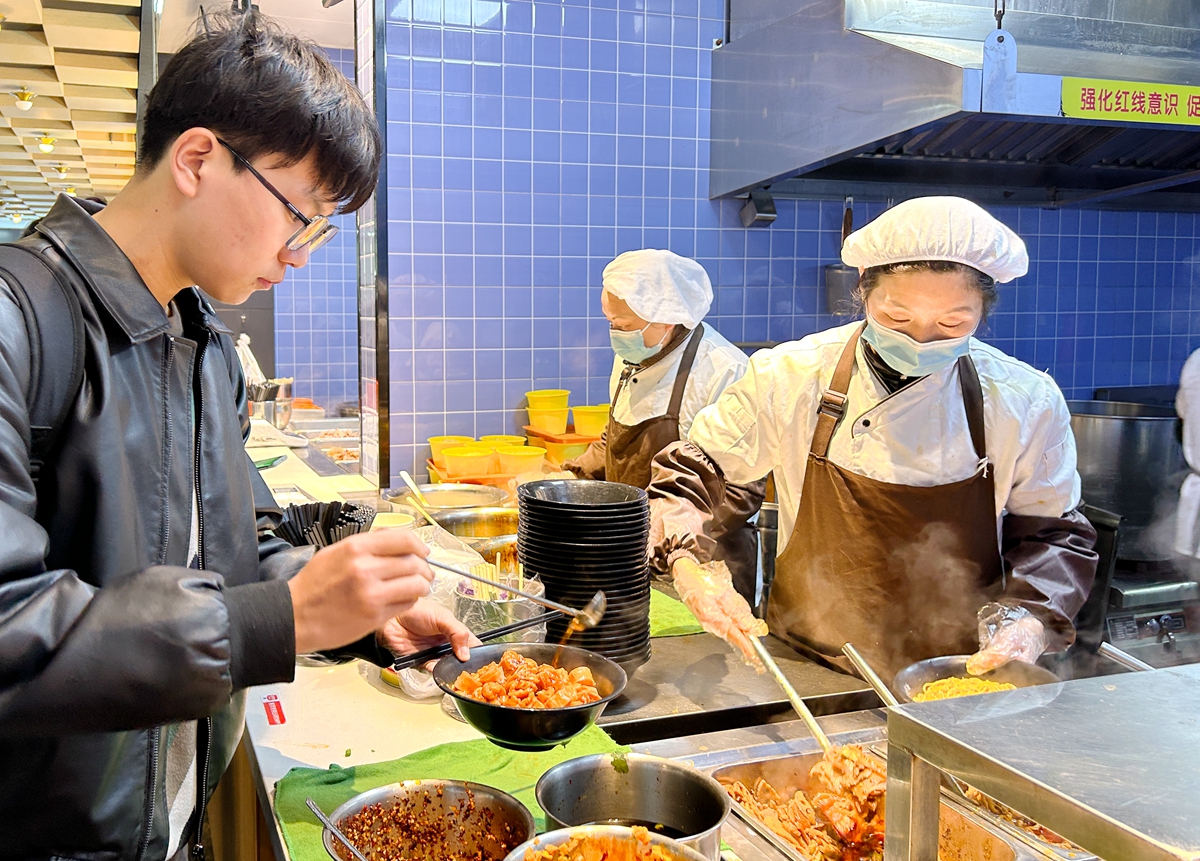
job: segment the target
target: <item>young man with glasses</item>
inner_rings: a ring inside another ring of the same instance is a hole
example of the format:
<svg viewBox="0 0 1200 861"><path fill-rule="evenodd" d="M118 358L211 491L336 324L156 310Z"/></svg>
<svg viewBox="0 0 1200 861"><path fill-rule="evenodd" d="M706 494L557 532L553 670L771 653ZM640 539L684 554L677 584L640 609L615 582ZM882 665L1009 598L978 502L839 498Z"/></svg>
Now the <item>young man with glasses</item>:
<svg viewBox="0 0 1200 861"><path fill-rule="evenodd" d="M335 233L328 216L360 207L374 190L383 144L366 101L320 51L252 12L217 17L170 61L149 97L135 176L107 208L63 196L18 248L0 248L0 694L0 858L86 858L90 861L155 861L204 855L198 844L207 800L241 735L245 687L292 679L296 653L343 648L378 659L448 638L464 653L470 633L448 613L423 600L431 576L423 545L407 531L393 530L352 537L320 552L289 547L270 532L280 514L245 454L246 391L231 339L194 284L219 301L235 305L281 281ZM82 380L45 380L55 350L72 352L72 344L46 342L46 320L35 313L39 291L63 290L75 315ZM66 407L45 462L34 453L44 429L32 419L34 392L57 391Z"/></svg>

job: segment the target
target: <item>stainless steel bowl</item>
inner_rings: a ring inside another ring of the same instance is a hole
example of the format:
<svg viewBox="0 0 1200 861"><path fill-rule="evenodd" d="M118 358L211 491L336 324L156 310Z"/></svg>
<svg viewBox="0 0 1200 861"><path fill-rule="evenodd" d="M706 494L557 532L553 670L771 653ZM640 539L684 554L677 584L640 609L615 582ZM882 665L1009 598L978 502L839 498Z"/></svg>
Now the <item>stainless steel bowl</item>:
<svg viewBox="0 0 1200 861"><path fill-rule="evenodd" d="M458 510L442 510L434 509L430 512L442 527L452 534L475 546L486 540L502 536L516 536L518 532L518 509L491 506ZM484 556L491 561L494 556L494 550L491 556Z"/></svg>
<svg viewBox="0 0 1200 861"><path fill-rule="evenodd" d="M455 827L448 826L443 840L424 840L404 857L418 861L440 861L453 852L467 856L480 851L483 857L495 861L506 858L514 846L530 839L536 832L534 820L528 809L512 796L492 787L474 782L446 780L420 780L391 784L361 793L339 806L329 817L340 829L345 819L372 804L405 804L431 823L448 822L453 807L458 809L454 815ZM337 861L345 861L350 853L324 828L322 838L327 853ZM471 799L475 808L463 815ZM334 847L340 848L344 855L338 854Z"/></svg>
<svg viewBox="0 0 1200 861"><path fill-rule="evenodd" d="M913 702L913 697L929 682L947 678L968 676L966 665L969 655L958 655L933 658L914 663L897 673L891 688L901 702ZM985 680L1012 684L1017 687L1027 687L1058 682L1059 678L1050 671L1038 666L1017 661L1013 661L993 671L978 677Z"/></svg>
<svg viewBox="0 0 1200 861"><path fill-rule="evenodd" d="M603 840L626 842L634 840L632 829L626 827L611 825L595 825L559 829L539 836L520 845L509 854L504 861L524 861L527 851L537 849L543 850L559 846L574 836L583 836ZM661 847L672 861L706 861L705 856L696 851L672 839L652 833L650 837L650 845ZM625 857L617 854L617 858Z"/></svg>
<svg viewBox="0 0 1200 861"><path fill-rule="evenodd" d="M537 783L535 792L538 804L545 811L548 827L565 827L601 823L640 823L653 831L655 825L663 825L666 834L712 861L718 861L720 854L720 829L731 808L729 796L717 781L686 764L649 755L631 753L590 755L566 761L549 769Z"/></svg>
<svg viewBox="0 0 1200 861"><path fill-rule="evenodd" d="M418 486L428 501L427 507L432 513L443 510L464 509L498 506L508 499L508 492L501 488L482 485L450 483L422 484ZM387 491L383 494L384 498L397 503L404 503L413 493L406 487Z"/></svg>

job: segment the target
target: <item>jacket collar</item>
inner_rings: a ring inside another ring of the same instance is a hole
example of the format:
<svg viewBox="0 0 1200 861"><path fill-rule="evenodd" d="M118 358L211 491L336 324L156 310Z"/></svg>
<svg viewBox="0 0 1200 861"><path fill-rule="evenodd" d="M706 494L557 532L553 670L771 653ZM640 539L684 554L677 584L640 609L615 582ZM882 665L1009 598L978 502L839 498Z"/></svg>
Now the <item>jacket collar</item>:
<svg viewBox="0 0 1200 861"><path fill-rule="evenodd" d="M91 217L103 207L88 201L81 201L66 195L60 195L48 214L36 225L35 230L52 243L88 284L93 294L132 343L144 342L167 331L169 324L165 311L151 292L131 262L102 227ZM182 313L200 313L202 325L222 331L228 331L194 288L187 288L176 297L177 302L187 294L196 294L194 301L178 302Z"/></svg>

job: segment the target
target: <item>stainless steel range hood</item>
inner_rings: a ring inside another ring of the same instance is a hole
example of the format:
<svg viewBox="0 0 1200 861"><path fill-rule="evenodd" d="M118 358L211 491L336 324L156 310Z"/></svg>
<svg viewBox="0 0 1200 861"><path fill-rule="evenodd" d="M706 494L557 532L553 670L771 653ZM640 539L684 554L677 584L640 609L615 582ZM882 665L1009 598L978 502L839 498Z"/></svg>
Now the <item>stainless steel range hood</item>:
<svg viewBox="0 0 1200 861"><path fill-rule="evenodd" d="M931 193L956 193L995 202L1200 209L1200 3L1195 0L1021 0L1009 4L998 30L993 0L803 0L782 5L776 0L730 0L729 41L713 51L710 198L735 196L768 186L770 195L814 197L906 197Z"/></svg>

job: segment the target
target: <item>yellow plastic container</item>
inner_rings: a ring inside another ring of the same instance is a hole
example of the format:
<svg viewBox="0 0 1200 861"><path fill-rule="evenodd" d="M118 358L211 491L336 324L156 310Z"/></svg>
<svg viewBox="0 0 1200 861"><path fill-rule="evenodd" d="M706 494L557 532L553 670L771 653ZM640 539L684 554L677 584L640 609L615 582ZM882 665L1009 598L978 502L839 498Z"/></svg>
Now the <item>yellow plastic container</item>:
<svg viewBox="0 0 1200 861"><path fill-rule="evenodd" d="M530 407L528 411L530 426L538 430L553 434L565 434L569 409L565 406L556 409L537 409Z"/></svg>
<svg viewBox="0 0 1200 861"><path fill-rule="evenodd" d="M500 465L500 473L507 475L517 475L530 472L540 471L546 454L545 449L527 446L509 446L497 449Z"/></svg>
<svg viewBox="0 0 1200 861"><path fill-rule="evenodd" d="M524 446L526 437L513 435L484 435L479 438L480 444L485 444L494 450L499 450L500 448L514 446Z"/></svg>
<svg viewBox="0 0 1200 861"><path fill-rule="evenodd" d="M428 439L429 444L431 448L431 458L437 466L444 468L446 464L442 458L442 453L446 448L470 444L476 442L473 437L449 435L450 436L435 436Z"/></svg>
<svg viewBox="0 0 1200 861"><path fill-rule="evenodd" d="M444 449L442 453L447 474L451 479L465 476L484 475L492 472L492 463L495 455L491 449L479 447L461 446Z"/></svg>
<svg viewBox="0 0 1200 861"><path fill-rule="evenodd" d="M548 389L546 390L537 390L525 392L530 410L567 409L570 390L558 389Z"/></svg>
<svg viewBox="0 0 1200 861"><path fill-rule="evenodd" d="M574 429L576 433L581 435L599 437L607 428L610 406L607 404L594 406L577 406L572 408L574 419Z"/></svg>
<svg viewBox="0 0 1200 861"><path fill-rule="evenodd" d="M560 467L564 462L581 456L588 447L589 443L557 443L545 441L547 456L551 463Z"/></svg>

